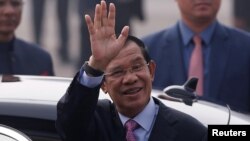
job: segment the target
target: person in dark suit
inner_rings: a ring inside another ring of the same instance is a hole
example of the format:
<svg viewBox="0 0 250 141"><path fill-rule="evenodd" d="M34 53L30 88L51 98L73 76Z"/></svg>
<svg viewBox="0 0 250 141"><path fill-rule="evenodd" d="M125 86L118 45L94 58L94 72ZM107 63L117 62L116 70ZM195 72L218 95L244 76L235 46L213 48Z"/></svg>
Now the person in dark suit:
<svg viewBox="0 0 250 141"><path fill-rule="evenodd" d="M152 34L143 38L151 57L155 60L157 64L155 79L153 83L153 88L162 89L170 85L179 85L184 83L188 78L188 68L194 44L191 39L192 39L193 35L198 34L202 38L203 66L204 69L203 74L203 94L200 98L223 105L228 104L233 110L250 113L250 43L250 37L248 33L240 31L236 29L228 27L220 23L216 18L217 13L220 7L221 0L206 1L196 0L198 1L188 0L177 0L181 14L181 20L174 26Z"/></svg>
<svg viewBox="0 0 250 141"><path fill-rule="evenodd" d="M69 87L66 93L59 101L57 107L57 112L56 127L58 132L64 141L78 141L82 140L95 141L125 141L128 136L124 126L129 121L133 120L134 124L139 126L134 131L133 137L140 141L154 140L183 141L189 140L196 141L207 140L207 131L206 127L193 117L168 107L155 98L151 97L152 82L154 78L154 74L156 65L150 58L144 47L144 43L136 37L128 35L129 27L125 26L117 39L115 29L115 8L114 4L109 4L109 13L107 13L107 6L105 0L96 6L94 22L93 23L89 15L84 16L90 33L92 55L76 75ZM102 100L98 100L100 88L111 97L113 102L106 99Z"/></svg>
<svg viewBox="0 0 250 141"><path fill-rule="evenodd" d="M52 59L48 52L47 52L41 48L37 47L37 45L29 43L15 36L15 31L21 21L21 17L23 1L21 0L2 0L0 8L0 74L14 74L37 75L54 75Z"/></svg>

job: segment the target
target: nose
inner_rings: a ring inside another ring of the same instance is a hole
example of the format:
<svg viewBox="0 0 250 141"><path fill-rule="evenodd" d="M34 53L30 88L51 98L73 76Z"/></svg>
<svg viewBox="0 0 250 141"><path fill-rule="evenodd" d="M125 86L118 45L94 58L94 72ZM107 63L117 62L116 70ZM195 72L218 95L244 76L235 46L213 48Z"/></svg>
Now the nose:
<svg viewBox="0 0 250 141"><path fill-rule="evenodd" d="M128 70L127 70L123 77L123 83L126 84L131 84L135 83L138 79L138 77L135 72L134 72L130 69Z"/></svg>

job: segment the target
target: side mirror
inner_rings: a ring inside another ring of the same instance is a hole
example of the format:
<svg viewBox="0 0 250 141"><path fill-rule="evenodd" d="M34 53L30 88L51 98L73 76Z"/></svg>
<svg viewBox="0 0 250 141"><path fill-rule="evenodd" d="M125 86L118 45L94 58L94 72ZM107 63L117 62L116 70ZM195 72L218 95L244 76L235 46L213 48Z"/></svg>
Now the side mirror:
<svg viewBox="0 0 250 141"><path fill-rule="evenodd" d="M165 94L166 94L170 97L175 98L173 99L178 99L178 101L181 101L188 105L192 106L193 102L196 102L198 98L195 92L198 80L198 78L192 78L188 80L183 84L185 85L172 85L167 87L163 90Z"/></svg>

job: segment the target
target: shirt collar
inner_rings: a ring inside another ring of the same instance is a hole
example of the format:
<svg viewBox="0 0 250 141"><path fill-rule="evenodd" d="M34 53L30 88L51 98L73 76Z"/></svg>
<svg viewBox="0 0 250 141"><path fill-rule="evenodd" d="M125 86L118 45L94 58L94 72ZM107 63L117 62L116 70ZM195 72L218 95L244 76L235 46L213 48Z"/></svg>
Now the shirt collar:
<svg viewBox="0 0 250 141"><path fill-rule="evenodd" d="M180 30L182 36L182 40L184 45L187 46L194 35L195 33L182 21L180 21L178 22ZM210 42L214 32L215 28L218 23L219 22L215 21L213 23L208 26L205 30L200 33L200 35L203 41L206 45L209 45Z"/></svg>
<svg viewBox="0 0 250 141"><path fill-rule="evenodd" d="M156 104L154 102L153 98L151 97L149 102L141 113L140 113L135 117L132 119L134 120L143 128L147 131L149 131L153 122L154 119L156 115L157 110L156 109ZM119 116L121 120L123 125L131 118L129 118L119 113ZM145 120L145 117L147 117L147 120Z"/></svg>

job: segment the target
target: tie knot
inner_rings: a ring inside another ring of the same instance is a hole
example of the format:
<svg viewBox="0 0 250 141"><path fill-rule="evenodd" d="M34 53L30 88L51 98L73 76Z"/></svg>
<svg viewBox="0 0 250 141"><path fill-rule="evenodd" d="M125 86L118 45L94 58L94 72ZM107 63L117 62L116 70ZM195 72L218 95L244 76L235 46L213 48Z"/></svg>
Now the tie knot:
<svg viewBox="0 0 250 141"><path fill-rule="evenodd" d="M202 44L202 40L200 36L199 35L195 35L193 38L193 43L194 41L195 46L200 46L200 48Z"/></svg>
<svg viewBox="0 0 250 141"><path fill-rule="evenodd" d="M139 124L135 121L131 119L130 119L125 123L125 127L127 131L134 131L137 127L138 129Z"/></svg>

